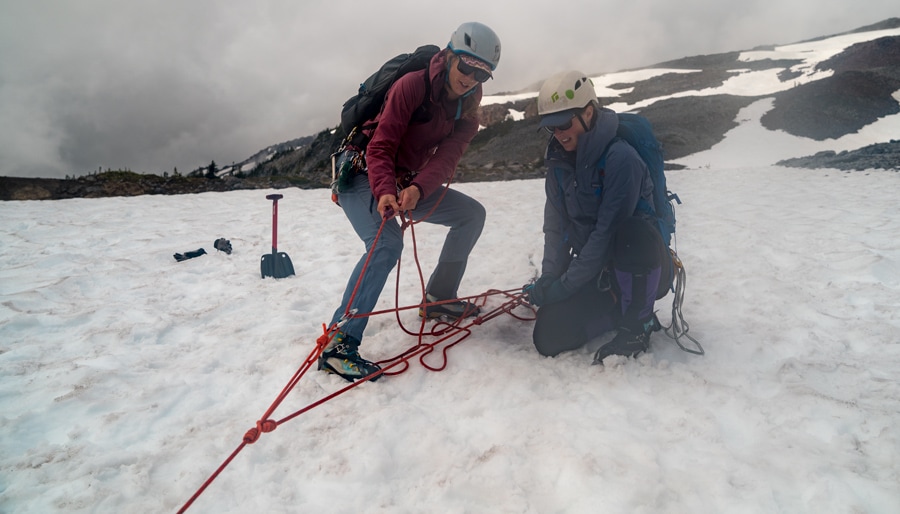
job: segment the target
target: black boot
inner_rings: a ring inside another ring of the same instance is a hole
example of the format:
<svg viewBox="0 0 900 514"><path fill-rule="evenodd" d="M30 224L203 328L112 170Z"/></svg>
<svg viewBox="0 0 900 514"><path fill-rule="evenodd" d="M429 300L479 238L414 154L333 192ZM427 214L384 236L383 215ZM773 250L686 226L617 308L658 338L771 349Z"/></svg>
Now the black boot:
<svg viewBox="0 0 900 514"><path fill-rule="evenodd" d="M609 342L600 347L595 354L593 364L602 364L603 359L611 355L622 355L628 357L635 357L644 352L649 350L649 342L652 332L660 330L662 327L654 313L650 318L644 320L636 326L626 327L620 327L616 336Z"/></svg>
<svg viewBox="0 0 900 514"><path fill-rule="evenodd" d="M426 304L419 309L419 316L425 318L448 318L454 320L476 316L480 313L480 307L468 301L460 300L434 304L436 302L442 301L431 294L426 294Z"/></svg>
<svg viewBox="0 0 900 514"><path fill-rule="evenodd" d="M425 303L430 304L456 299L458 295L458 287L466 267L466 262L439 262L427 285ZM478 315L480 311L479 307L467 301L458 300L453 302L440 303L436 305L427 305L419 310L420 317L435 318L446 317L454 320Z"/></svg>

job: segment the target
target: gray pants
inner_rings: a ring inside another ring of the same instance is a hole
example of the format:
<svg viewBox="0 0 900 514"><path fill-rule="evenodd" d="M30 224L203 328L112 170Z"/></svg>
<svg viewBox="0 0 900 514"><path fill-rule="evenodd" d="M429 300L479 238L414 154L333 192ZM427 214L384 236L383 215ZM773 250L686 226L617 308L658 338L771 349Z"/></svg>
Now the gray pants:
<svg viewBox="0 0 900 514"><path fill-rule="evenodd" d="M340 305L334 313L332 323L339 321L348 309L356 309L358 315L370 313L374 309L388 276L400 258L403 248L403 233L397 220L393 219L387 221L356 292L352 305L348 305L382 222L382 217L377 210L377 202L373 195L366 175L357 175L349 189L338 195L338 200L345 214L365 246L365 251L357 263L349 279ZM425 222L449 227L437 267L431 276L426 291L439 299L455 298L470 254L482 231L486 215L484 207L471 197L451 189L442 188L419 202L412 214L414 221L427 216ZM364 316L351 319L342 328L343 332L361 340L368 318Z"/></svg>

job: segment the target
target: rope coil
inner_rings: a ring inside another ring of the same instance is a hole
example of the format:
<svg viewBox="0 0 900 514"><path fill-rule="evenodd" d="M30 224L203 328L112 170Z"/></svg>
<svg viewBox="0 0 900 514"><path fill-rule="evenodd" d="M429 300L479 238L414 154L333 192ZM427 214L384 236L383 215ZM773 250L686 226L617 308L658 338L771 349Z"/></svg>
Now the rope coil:
<svg viewBox="0 0 900 514"><path fill-rule="evenodd" d="M675 268L676 275L674 297L672 305L671 322L670 326L664 327L664 331L667 336L674 340L681 350L696 355L705 355L705 352L698 340L688 334L689 329L689 325L684 319L682 312L682 307L684 299L684 294L686 286L686 272L683 263L674 251L671 252ZM695 348L688 348L681 342L681 338L689 339Z"/></svg>

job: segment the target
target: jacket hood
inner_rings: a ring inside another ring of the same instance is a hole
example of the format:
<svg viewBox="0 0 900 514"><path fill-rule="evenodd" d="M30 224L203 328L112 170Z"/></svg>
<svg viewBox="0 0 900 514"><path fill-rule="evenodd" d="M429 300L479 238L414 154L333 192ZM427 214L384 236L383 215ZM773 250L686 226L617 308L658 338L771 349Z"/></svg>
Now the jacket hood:
<svg viewBox="0 0 900 514"><path fill-rule="evenodd" d="M436 103L441 97L443 89L443 84L446 79L447 50L445 49L435 54L432 58L428 69L429 79L431 83L431 99Z"/></svg>

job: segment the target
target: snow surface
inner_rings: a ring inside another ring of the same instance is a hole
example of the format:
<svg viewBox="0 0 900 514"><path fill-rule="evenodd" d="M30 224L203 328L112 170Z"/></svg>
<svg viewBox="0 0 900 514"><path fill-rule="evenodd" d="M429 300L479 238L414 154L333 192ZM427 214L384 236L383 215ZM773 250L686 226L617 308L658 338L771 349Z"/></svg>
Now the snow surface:
<svg viewBox="0 0 900 514"><path fill-rule="evenodd" d="M900 211L896 199L900 174L888 171L846 172L771 167L799 138L763 130L757 119L771 105L762 100L741 111L740 126L713 150L684 159L696 168L669 172L669 187L679 194L677 248L688 274L683 314L707 353L701 357L682 352L660 332L652 337L652 352L636 359L610 358L605 367L589 365L604 337L556 358L539 357L531 343L532 323L504 315L473 328L471 336L449 350L444 372L430 372L416 360L405 373L358 386L288 421L244 447L187 512L696 513L900 513ZM279 250L288 253L298 274L282 280L259 278L259 258L271 248L271 204L262 191L0 203L0 513L176 512L241 443L307 357L335 307L362 246L327 191L287 189L279 206ZM518 288L536 274L541 259L543 184L538 180L453 185L485 204L488 224L472 255L461 293ZM426 277L436 261L445 228L419 224L408 234L401 269L390 278L378 309L393 308L397 273L400 306L417 304L420 293L414 246ZM361 352L372 360L389 358L416 344L391 313L372 318ZM346 386L338 377L312 370L303 377L270 419L280 420ZM178 264L171 255L200 247L211 253ZM212 249L216 237L230 238L235 252L228 256ZM408 330L420 327L414 310L402 310L399 317ZM663 322L670 320L671 295L656 304ZM438 351L425 359L433 367L444 363Z"/></svg>
<svg viewBox="0 0 900 514"><path fill-rule="evenodd" d="M447 370L434 374L416 361L406 373L357 387L284 424L243 450L196 501L189 512L734 512L900 512L900 441L896 427L900 421L900 212L894 195L900 185L899 173L750 168L670 171L670 187L680 195L678 246L688 274L684 315L707 352L702 358L682 352L661 333L654 334L651 353L634 360L612 358L606 367L589 365L600 340L556 358L540 358L530 343L531 323L504 316L474 328L471 336L448 352ZM271 206L263 191L0 203L0 424L0 512L174 512L181 507L241 442L305 359L335 307L362 245L325 191L280 190L279 249L291 257L298 275L284 279L260 279L258 260L270 250ZM489 221L470 261L462 294L519 287L536 274L541 254L541 180L453 185L484 202ZM362 350L366 357L383 360L415 344L390 313L373 317ZM340 378L311 370L271 418L280 419L345 386ZM401 269L399 305L415 305L420 292L409 233ZM444 228L415 226L418 254L426 275L436 261ZM203 246L210 254L178 264L171 255ZM229 237L236 251L230 256L212 250L215 237ZM394 281L391 277L379 309L394 306ZM407 328L419 328L414 310L400 315ZM672 295L656 304L667 322Z"/></svg>
<svg viewBox="0 0 900 514"><path fill-rule="evenodd" d="M781 160L812 155L819 152L829 150L837 152L856 149L878 142L885 142L900 134L900 114L887 115L854 133L848 134L838 139L831 139L820 141L788 134L783 131L768 131L761 124L761 117L774 106L774 99L770 97L759 100L740 110L736 118L738 126L726 133L725 138L711 149L670 161L693 168L705 168L724 169L774 165ZM900 102L900 91L893 94Z"/></svg>
<svg viewBox="0 0 900 514"><path fill-rule="evenodd" d="M803 63L792 68L793 71L812 71L817 63L830 58L843 52L846 48L855 44L873 40L880 38L900 35L900 29L894 28L885 30L851 33L810 41L778 46L768 49L764 49L742 52L737 60L744 62L764 60L769 59L775 61L783 59L802 60Z"/></svg>

